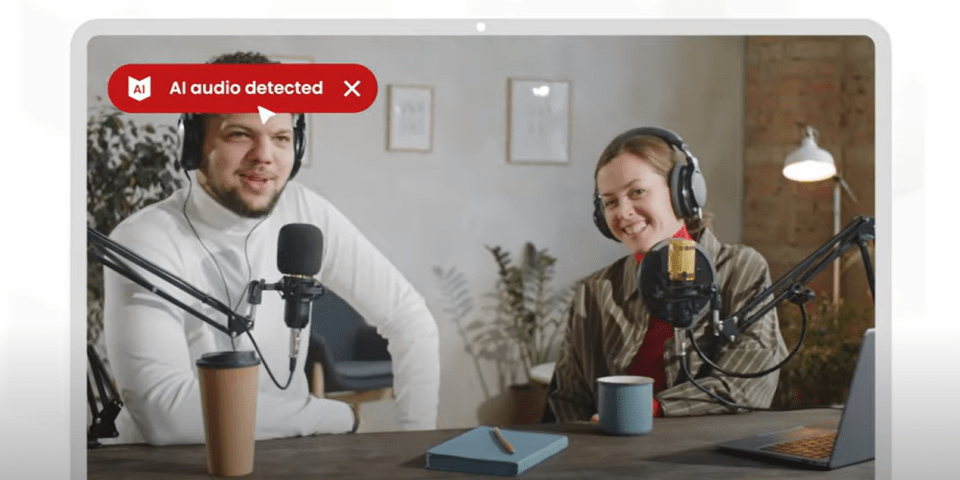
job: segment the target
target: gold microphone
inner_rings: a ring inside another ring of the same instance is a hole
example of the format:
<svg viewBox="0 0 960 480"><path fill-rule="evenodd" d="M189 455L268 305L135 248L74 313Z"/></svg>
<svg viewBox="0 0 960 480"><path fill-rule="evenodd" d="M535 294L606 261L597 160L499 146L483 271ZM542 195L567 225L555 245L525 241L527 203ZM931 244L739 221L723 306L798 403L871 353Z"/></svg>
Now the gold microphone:
<svg viewBox="0 0 960 480"><path fill-rule="evenodd" d="M671 282L681 281L686 282L695 280L695 242L691 240L681 239L671 239L668 248L668 274Z"/></svg>

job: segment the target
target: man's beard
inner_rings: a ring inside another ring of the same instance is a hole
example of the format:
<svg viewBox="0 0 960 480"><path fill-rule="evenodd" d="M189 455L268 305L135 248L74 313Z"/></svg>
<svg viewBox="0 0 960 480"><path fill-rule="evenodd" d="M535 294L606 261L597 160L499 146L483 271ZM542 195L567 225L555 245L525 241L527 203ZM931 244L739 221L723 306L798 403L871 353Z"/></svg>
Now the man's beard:
<svg viewBox="0 0 960 480"><path fill-rule="evenodd" d="M221 189L212 182L207 182L207 190L210 195L222 205L239 216L256 219L264 217L270 214L278 202L287 184L286 183L275 193L266 206L258 209L252 208L244 202L238 193L238 189L227 190Z"/></svg>

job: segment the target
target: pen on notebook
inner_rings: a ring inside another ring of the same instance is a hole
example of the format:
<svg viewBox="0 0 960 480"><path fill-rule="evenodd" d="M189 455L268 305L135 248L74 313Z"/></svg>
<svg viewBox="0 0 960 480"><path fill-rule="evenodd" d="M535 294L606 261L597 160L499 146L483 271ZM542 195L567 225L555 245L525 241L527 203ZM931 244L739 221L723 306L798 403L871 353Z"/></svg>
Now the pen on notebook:
<svg viewBox="0 0 960 480"><path fill-rule="evenodd" d="M512 446L505 438L502 434L498 427L493 427L492 430L498 440L509 453L513 454L514 450Z"/></svg>

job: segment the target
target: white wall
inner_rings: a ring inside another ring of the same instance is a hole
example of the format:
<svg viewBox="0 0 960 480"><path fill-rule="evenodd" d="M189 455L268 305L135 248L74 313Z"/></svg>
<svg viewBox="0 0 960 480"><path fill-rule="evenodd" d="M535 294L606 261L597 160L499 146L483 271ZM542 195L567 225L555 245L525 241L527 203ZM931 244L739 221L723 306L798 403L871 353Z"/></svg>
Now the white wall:
<svg viewBox="0 0 960 480"><path fill-rule="evenodd" d="M592 176L598 154L613 136L635 126L658 125L677 130L700 160L708 185L707 210L715 214L715 233L724 242L739 242L741 233L743 114L743 37L97 37L89 42L89 99L104 95L106 82L112 70L126 63L203 62L221 53L252 49L268 54L311 55L316 61L362 63L374 73L379 83L379 97L367 111L351 115L311 115L310 165L303 168L297 178L333 201L390 258L424 296L440 327L442 372L439 426L445 428L475 426L484 397L474 367L453 324L442 313L443 301L432 266L455 266L467 274L477 303L473 316L480 319L495 277L495 266L484 245L501 245L517 257L524 242L531 241L558 257L556 286L565 286L625 254L623 247L602 237L591 223ZM506 161L507 77L570 80L572 119L569 165L508 165ZM429 153L401 153L385 151L387 84L424 84L434 87L433 150ZM390 429L396 424L388 403L363 407L367 430ZM175 115L145 115L143 120L176 124ZM496 383L491 369L486 383Z"/></svg>

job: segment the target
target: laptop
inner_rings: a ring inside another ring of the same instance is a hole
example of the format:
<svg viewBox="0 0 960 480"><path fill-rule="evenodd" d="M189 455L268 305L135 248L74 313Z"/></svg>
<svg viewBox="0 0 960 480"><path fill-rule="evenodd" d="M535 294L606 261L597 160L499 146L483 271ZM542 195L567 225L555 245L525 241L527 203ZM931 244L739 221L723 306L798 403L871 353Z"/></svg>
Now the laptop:
<svg viewBox="0 0 960 480"><path fill-rule="evenodd" d="M754 436L718 444L721 449L780 459L828 469L832 469L874 459L875 453L875 339L875 328L870 328L865 333L854 370L846 403L838 426L833 428L818 426L804 426Z"/></svg>

